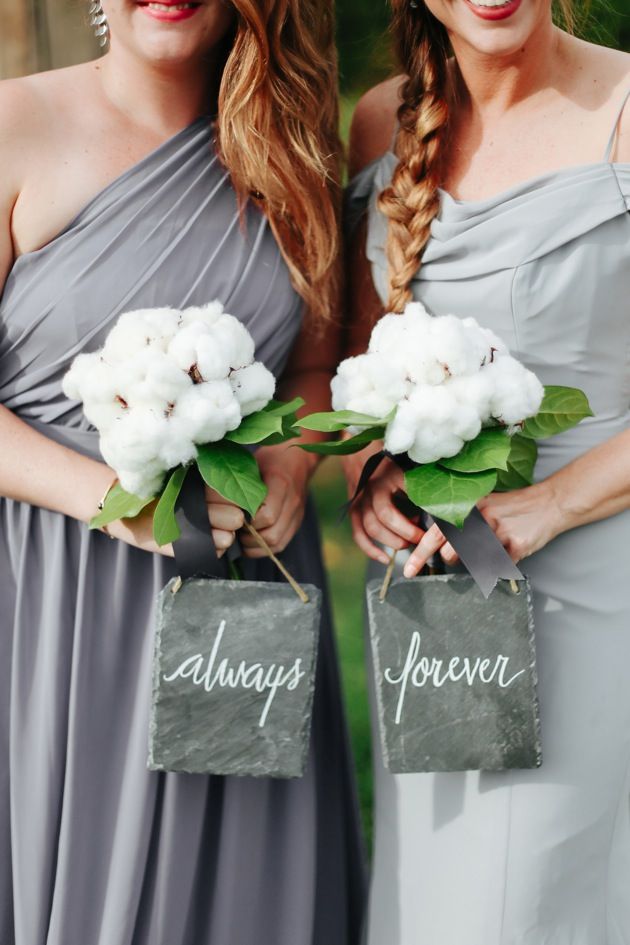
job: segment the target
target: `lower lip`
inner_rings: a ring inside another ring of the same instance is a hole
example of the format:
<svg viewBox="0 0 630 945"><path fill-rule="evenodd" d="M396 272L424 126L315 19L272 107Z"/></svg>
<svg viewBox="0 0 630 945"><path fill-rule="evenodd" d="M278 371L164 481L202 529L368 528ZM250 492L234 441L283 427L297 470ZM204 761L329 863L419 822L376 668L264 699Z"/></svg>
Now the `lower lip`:
<svg viewBox="0 0 630 945"><path fill-rule="evenodd" d="M497 7L483 7L474 5L470 0L465 1L474 14L480 18L486 20L500 20L508 18L514 14L521 4L522 0L514 0L504 5Z"/></svg>
<svg viewBox="0 0 630 945"><path fill-rule="evenodd" d="M179 22L190 18L195 15L200 8L199 6L192 7L184 9L177 9L175 8L167 10L161 9L154 9L144 4L139 4L140 9L148 15L155 19L166 22Z"/></svg>

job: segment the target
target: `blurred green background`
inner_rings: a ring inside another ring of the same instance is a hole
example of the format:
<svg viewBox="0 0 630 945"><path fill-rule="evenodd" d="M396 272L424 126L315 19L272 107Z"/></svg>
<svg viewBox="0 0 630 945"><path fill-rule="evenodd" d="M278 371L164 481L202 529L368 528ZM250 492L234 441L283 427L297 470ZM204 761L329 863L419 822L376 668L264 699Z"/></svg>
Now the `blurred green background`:
<svg viewBox="0 0 630 945"><path fill-rule="evenodd" d="M314 486L323 529L324 552L329 574L347 710L356 762L360 800L367 841L370 847L372 836L372 789L370 731L366 690L363 638L363 601L365 570L365 559L352 542L348 520L338 524L338 510L347 497L337 460L326 460L317 473ZM388 31L389 10L386 0L337 0L338 42L340 57L341 119L342 136L347 139L352 112L359 97L369 87L393 74L391 47ZM630 0L593 0L588 7L576 5L578 33L586 38L602 44L630 50Z"/></svg>

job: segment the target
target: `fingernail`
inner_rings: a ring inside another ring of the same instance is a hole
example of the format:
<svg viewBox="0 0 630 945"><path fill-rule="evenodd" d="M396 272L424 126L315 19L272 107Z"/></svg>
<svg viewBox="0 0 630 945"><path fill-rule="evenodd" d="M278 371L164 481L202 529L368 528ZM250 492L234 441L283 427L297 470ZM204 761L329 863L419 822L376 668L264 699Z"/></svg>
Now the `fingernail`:
<svg viewBox="0 0 630 945"><path fill-rule="evenodd" d="M406 564L403 570L403 574L405 578L410 578L414 576L414 571L413 567L409 564Z"/></svg>

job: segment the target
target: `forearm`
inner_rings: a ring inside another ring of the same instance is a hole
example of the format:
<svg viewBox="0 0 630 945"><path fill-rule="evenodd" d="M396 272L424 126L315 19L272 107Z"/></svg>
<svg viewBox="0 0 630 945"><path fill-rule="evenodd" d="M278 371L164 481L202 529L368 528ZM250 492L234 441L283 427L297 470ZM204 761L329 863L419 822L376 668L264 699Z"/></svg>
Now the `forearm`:
<svg viewBox="0 0 630 945"><path fill-rule="evenodd" d="M96 513L98 501L113 479L114 473L104 464L91 459L61 445L41 434L19 419L6 408L0 406L0 438L3 448L0 452L0 494L12 499L49 509L86 522Z"/></svg>
<svg viewBox="0 0 630 945"><path fill-rule="evenodd" d="M630 508L630 430L626 430L584 454L544 481L552 490L559 513L559 532L564 531L609 517Z"/></svg>

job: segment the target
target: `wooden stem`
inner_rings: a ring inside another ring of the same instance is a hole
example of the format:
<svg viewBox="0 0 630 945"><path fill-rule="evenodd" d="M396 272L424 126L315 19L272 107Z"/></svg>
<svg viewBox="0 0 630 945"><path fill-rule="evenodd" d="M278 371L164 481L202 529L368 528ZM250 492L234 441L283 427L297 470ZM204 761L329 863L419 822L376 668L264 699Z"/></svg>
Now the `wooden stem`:
<svg viewBox="0 0 630 945"><path fill-rule="evenodd" d="M385 600L393 575L397 552L394 550L391 554L384 578L379 594L379 601L383 602Z"/></svg>
<svg viewBox="0 0 630 945"><path fill-rule="evenodd" d="M266 552L268 556L278 568L300 599L305 604L309 602L309 597L283 564L275 555L265 540L255 528L252 524L246 521L244 525L260 547Z"/></svg>

